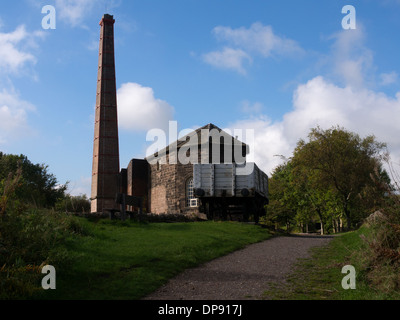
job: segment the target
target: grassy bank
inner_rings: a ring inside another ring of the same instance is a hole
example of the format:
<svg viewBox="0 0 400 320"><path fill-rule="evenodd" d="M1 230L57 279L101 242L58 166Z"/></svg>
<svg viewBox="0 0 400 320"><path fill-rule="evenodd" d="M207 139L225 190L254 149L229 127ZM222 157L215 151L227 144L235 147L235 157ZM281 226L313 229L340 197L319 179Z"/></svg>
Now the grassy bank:
<svg viewBox="0 0 400 320"><path fill-rule="evenodd" d="M74 262L67 268L57 268L57 289L50 291L42 291L35 298L42 299L139 299L152 292L172 277L186 269L195 266L243 247L249 244L266 239L271 236L265 229L252 225L228 222L166 223L151 223L147 224L130 222L125 223L103 220L96 223L82 220L86 229L90 230L89 235L71 239L67 244L67 250L75 257Z"/></svg>
<svg viewBox="0 0 400 320"><path fill-rule="evenodd" d="M296 266L289 278L287 284L281 285L276 285L265 293L265 297L270 299L289 300L367 300L400 299L400 292L385 292L379 291L371 285L366 272L366 258L365 253L369 251L365 249L366 243L362 240L371 231L367 228L363 227L356 231L343 234L336 237L326 246L313 249L312 257L300 261ZM346 290L342 288L342 279L347 275L341 273L342 267L346 265L351 265L355 267L356 273L356 289L350 289ZM392 276L388 274L381 277L389 277Z"/></svg>

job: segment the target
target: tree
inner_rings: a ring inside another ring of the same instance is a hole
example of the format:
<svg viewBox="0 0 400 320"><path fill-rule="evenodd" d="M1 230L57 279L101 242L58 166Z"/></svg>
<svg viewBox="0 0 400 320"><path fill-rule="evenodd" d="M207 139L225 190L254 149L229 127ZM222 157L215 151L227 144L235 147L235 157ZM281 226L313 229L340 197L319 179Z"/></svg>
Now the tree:
<svg viewBox="0 0 400 320"><path fill-rule="evenodd" d="M375 184L371 176L376 172L383 172L379 155L386 145L376 141L374 136L368 136L362 140L357 134L347 131L344 128L334 127L325 131L318 127L311 130L309 136L309 141L299 140L292 159L298 169L297 172L302 172L308 181L306 186L310 200L316 207L316 210L319 211L320 206L326 204L327 199L323 199L328 191L334 192L334 195L340 204L347 221L347 226L350 230L352 219L352 212L356 212L356 206L357 200L368 186L372 188ZM383 173L380 178L383 178ZM368 195L363 195L368 198Z"/></svg>
<svg viewBox="0 0 400 320"><path fill-rule="evenodd" d="M0 180L4 186L4 184L10 174L15 174L20 167L22 175L19 185L15 190L15 197L19 200L24 202L33 204L37 207L53 207L59 199L64 197L67 187L67 183L63 185L59 185L55 176L48 172L48 166L44 164L34 164L24 155L7 155L0 152Z"/></svg>
<svg viewBox="0 0 400 320"><path fill-rule="evenodd" d="M291 172L292 168L290 162L286 162L285 164L279 166L275 169L269 182L270 202L268 207L269 219L280 224L286 224L286 229L288 232L297 212L297 199L293 196L294 192L291 183Z"/></svg>

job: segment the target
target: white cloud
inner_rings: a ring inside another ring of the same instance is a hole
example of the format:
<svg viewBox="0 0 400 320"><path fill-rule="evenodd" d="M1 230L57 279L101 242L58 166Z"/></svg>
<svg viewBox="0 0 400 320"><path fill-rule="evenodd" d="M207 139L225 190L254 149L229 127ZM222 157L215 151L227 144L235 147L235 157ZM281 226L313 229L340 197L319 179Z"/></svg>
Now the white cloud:
<svg viewBox="0 0 400 320"><path fill-rule="evenodd" d="M0 94L0 143L4 144L12 142L14 139L19 138L26 137L32 134L33 131L28 124L28 112L33 112L37 109L33 105L19 98L19 96L14 92L9 92L4 89Z"/></svg>
<svg viewBox="0 0 400 320"><path fill-rule="evenodd" d="M228 43L222 50L214 51L203 55L203 60L207 63L216 67L224 69L232 69L242 74L246 74L245 63L251 64L255 56L259 56L266 58L272 55L287 55L298 56L303 54L304 50L298 45L296 41L279 36L274 33L271 26L265 26L260 22L252 24L250 28L241 27L236 29L223 26L218 26L213 29L213 33L218 41Z"/></svg>
<svg viewBox="0 0 400 320"><path fill-rule="evenodd" d="M254 162L269 175L272 170L283 161L280 160L280 155L287 156L292 152L292 143L286 134L283 122L272 122L266 115L262 115L257 118L251 118L253 119L239 121L232 125L230 129L233 131L235 129L241 129L243 130L250 129L254 130L254 141L247 141L245 136L243 141L250 144L250 151L254 156Z"/></svg>
<svg viewBox="0 0 400 320"><path fill-rule="evenodd" d="M165 101L155 98L153 89L148 87L144 87L136 83L124 83L118 90L118 116L119 126L124 129L134 131L146 131L155 128L168 129L169 120L173 120L174 108Z"/></svg>
<svg viewBox="0 0 400 320"><path fill-rule="evenodd" d="M400 119L400 93L397 94L395 98L388 97L387 95L364 88L356 89L349 86L344 87L340 87L328 82L323 77L318 77L311 80L307 83L298 87L294 97L294 111L286 116L284 120L290 126L295 126L299 119L303 122L297 126L302 132L317 124L326 127L338 124L348 129L363 135L375 134L378 139L388 143L394 148L400 151L400 143L397 138L398 132L398 119Z"/></svg>
<svg viewBox="0 0 400 320"><path fill-rule="evenodd" d="M29 112L33 112L37 109L30 103L21 99L19 95L14 89L10 75L20 75L21 71L25 75L29 75L36 79L35 73L26 72L28 67L33 65L38 61L32 52L38 47L37 40L45 36L42 31L36 31L28 32L24 25L19 25L14 31L6 33L0 32L0 84L7 83L7 88L4 85L0 92L0 144L8 144L17 139L27 137L35 133L28 123L28 116Z"/></svg>
<svg viewBox="0 0 400 320"><path fill-rule="evenodd" d="M252 60L251 57L247 53L240 49L225 48L221 51L216 51L208 53L203 55L203 60L207 63L221 69L231 69L238 72L242 74L246 73L244 66L245 61L251 64Z"/></svg>
<svg viewBox="0 0 400 320"><path fill-rule="evenodd" d="M330 38L335 41L332 47L331 59L327 62L333 64L333 72L344 85L348 85L359 88L373 84L373 75L375 71L373 64L373 52L364 45L366 36L364 28L362 24L358 22L356 30L348 30L337 33Z"/></svg>
<svg viewBox="0 0 400 320"><path fill-rule="evenodd" d="M35 40L39 37L43 37L42 33L37 31L32 33L27 32L25 27L26 26L22 25L17 27L15 31L8 33L0 33L0 69L3 73L15 73L21 70L27 63L35 64L37 60L35 56L31 53L26 51L27 48L37 47Z"/></svg>
<svg viewBox="0 0 400 320"><path fill-rule="evenodd" d="M253 128L255 132L255 160L268 174L282 161L275 155L291 156L295 146L300 138L306 139L310 129L319 126L324 129L339 125L364 137L368 135L375 135L378 141L386 142L396 162L400 159L400 141L398 140L400 112L400 91L394 99L382 93L378 93L364 88L360 89L355 89L351 87L341 87L329 82L322 77L318 76L299 86L294 94L293 103L293 110L285 114L281 121L272 122L264 116L234 123L233 128Z"/></svg>
<svg viewBox="0 0 400 320"><path fill-rule="evenodd" d="M337 72L344 84L339 85L333 80L321 75L314 77L305 83L298 85L293 94L293 101L292 110L283 115L282 120L273 122L263 114L233 124L231 128L253 128L255 132L255 160L263 170L269 173L282 162L278 154L290 158L299 138L307 139L310 129L319 126L325 130L338 125L363 136L374 135L378 141L387 143L393 160L399 162L400 158L399 122L400 116L400 91L393 97L381 92L372 89L368 80L374 77L375 68L370 50L364 46L363 39L365 35L361 32L351 33L345 32L335 35L330 60L336 62L331 64L331 73ZM386 74L381 74L381 80L387 84L397 80L397 72Z"/></svg>
<svg viewBox="0 0 400 320"><path fill-rule="evenodd" d="M215 27L213 31L218 40L227 42L246 51L260 54L266 58L274 53L281 54L298 54L304 52L302 48L298 45L296 41L278 36L274 33L271 26L265 26L261 23L257 22L252 24L250 28L241 27L236 29L233 29L229 27L219 26Z"/></svg>

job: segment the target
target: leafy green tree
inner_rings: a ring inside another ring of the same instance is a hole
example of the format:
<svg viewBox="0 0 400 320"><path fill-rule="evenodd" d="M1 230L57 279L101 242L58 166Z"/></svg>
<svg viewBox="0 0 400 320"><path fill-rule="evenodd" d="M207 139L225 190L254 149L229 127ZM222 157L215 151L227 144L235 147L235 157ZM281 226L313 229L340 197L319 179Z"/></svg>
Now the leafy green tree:
<svg viewBox="0 0 400 320"><path fill-rule="evenodd" d="M297 200L294 196L294 191L291 184L291 172L292 168L290 162L286 162L284 165L280 165L275 169L269 182L270 201L267 212L268 218L279 224L285 224L287 231L289 231L297 212Z"/></svg>
<svg viewBox="0 0 400 320"><path fill-rule="evenodd" d="M327 196L327 191L334 192L335 202L339 201L342 210L346 218L348 230L350 229L353 216L357 210L358 199L363 195L363 191L368 187L372 188L375 184L372 177L376 171L383 172L381 162L379 157L386 145L375 140L375 137L371 136L361 139L357 134L347 131L343 128L335 127L327 130L323 130L319 127L311 130L308 143L301 139L298 143L293 156L296 166L302 168L305 179L310 181L305 184L306 188L305 196L307 195L317 211L322 213L322 209L329 203ZM369 199L372 198L364 193L364 197ZM383 173L379 178L383 178Z"/></svg>
<svg viewBox="0 0 400 320"><path fill-rule="evenodd" d="M338 209L335 189L328 185L321 184L319 172L310 168L310 167L303 165L296 153L295 155L291 160L293 169L292 172L292 183L299 199L299 205L302 207L302 211L307 211L310 218L314 214L318 219L321 226L321 234L323 234L333 226L332 219L336 218Z"/></svg>
<svg viewBox="0 0 400 320"><path fill-rule="evenodd" d="M1 185L4 186L10 174L15 174L20 167L22 175L18 186L15 191L15 195L16 199L25 203L30 203L38 207L53 207L59 199L64 197L68 184L60 185L54 175L48 172L48 166L44 164L34 164L24 155L7 155L0 152L0 177Z"/></svg>

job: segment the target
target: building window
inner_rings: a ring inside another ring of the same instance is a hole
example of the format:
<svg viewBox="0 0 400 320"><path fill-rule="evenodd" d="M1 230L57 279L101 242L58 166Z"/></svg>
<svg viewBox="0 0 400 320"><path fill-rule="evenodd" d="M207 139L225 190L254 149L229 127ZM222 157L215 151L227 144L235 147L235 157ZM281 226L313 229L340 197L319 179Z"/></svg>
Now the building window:
<svg viewBox="0 0 400 320"><path fill-rule="evenodd" d="M189 178L186 183L186 207L197 207L197 200L194 196L194 191L193 178Z"/></svg>

